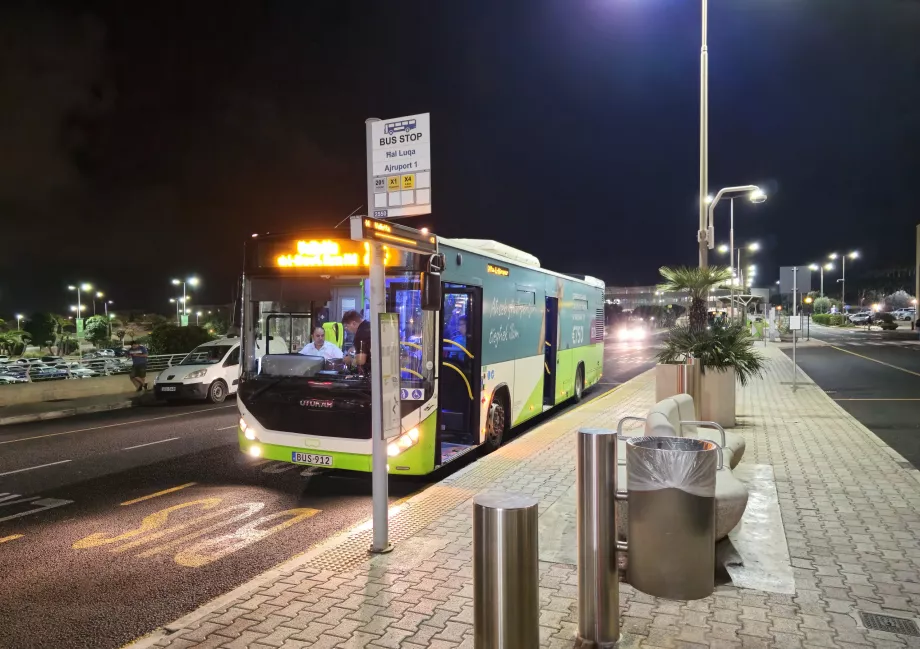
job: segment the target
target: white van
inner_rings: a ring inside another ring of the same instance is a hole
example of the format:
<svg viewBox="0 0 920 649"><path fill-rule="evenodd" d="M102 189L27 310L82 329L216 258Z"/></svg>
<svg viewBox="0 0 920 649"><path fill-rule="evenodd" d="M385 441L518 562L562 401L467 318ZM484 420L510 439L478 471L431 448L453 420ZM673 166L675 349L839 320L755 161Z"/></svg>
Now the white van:
<svg viewBox="0 0 920 649"><path fill-rule="evenodd" d="M240 359L240 338L223 338L202 344L189 353L180 363L169 367L159 373L154 382L154 393L156 398L166 400L193 399L205 399L213 403L223 402L227 396L236 393L239 381Z"/></svg>

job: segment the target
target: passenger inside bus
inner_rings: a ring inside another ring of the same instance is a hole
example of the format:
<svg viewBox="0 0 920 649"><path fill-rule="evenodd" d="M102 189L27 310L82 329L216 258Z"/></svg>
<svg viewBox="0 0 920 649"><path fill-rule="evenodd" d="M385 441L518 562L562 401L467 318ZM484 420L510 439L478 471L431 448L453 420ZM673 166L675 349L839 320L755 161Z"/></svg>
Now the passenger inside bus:
<svg viewBox="0 0 920 649"><path fill-rule="evenodd" d="M445 344L444 349L445 356L452 359L461 360L466 356L465 350L467 346L467 329L468 323L467 316L463 315L456 319L455 327L449 340L455 344Z"/></svg>

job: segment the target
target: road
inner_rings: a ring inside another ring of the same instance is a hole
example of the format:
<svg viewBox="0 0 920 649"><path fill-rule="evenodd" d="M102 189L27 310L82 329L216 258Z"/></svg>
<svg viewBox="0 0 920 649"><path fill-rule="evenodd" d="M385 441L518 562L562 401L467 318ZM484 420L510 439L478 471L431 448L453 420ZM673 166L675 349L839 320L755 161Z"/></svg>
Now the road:
<svg viewBox="0 0 920 649"><path fill-rule="evenodd" d="M235 403L220 405L161 406L0 428L0 563L3 567L3 588L0 593L0 647L90 647L97 649L119 646L177 618L340 531L370 517L370 476L343 476L279 462L253 460L238 453ZM585 396L593 398L651 367L657 339L634 343L607 342L604 380ZM391 501L410 496L462 466L459 461L424 479L390 479ZM548 417L543 416L520 431L522 435Z"/></svg>
<svg viewBox="0 0 920 649"><path fill-rule="evenodd" d="M846 330L812 325L811 337L828 344L820 346L801 346L797 352L797 363L830 397L906 459L916 468L920 468L920 343L915 334L906 336L903 332L868 332L864 330ZM791 349L785 352L791 356Z"/></svg>

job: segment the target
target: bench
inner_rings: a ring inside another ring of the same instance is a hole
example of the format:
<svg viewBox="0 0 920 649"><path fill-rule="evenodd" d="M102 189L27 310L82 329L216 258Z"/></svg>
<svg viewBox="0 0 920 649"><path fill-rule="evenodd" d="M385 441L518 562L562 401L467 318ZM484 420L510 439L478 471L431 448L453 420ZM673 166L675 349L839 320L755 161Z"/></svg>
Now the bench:
<svg viewBox="0 0 920 649"><path fill-rule="evenodd" d="M726 431L716 423L695 421L694 405L691 395L679 394L656 403L649 411L646 417L624 417L618 422L617 431L619 437L618 446L618 489L622 492L627 491L626 456L626 437L653 436L692 437L713 442L720 448L721 460L716 475L715 501L716 505L715 521L717 541L725 537L740 521L744 513L748 498L747 488L730 471L741 461L745 448L745 441L742 435ZM625 541L628 524L628 502L624 500L619 503L617 522L617 537ZM644 428L624 433L623 426L628 421L644 421Z"/></svg>

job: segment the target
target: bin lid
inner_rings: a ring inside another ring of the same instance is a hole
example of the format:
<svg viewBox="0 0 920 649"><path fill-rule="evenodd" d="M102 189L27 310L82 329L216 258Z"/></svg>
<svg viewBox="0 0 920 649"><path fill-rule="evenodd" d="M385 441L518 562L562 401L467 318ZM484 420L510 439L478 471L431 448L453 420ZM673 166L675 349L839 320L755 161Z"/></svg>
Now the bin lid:
<svg viewBox="0 0 920 649"><path fill-rule="evenodd" d="M627 442L627 492L639 491L646 492L668 489L676 489L701 497L714 497L717 465L716 458L717 447L715 443L705 440L676 437L647 437L630 438Z"/></svg>
<svg viewBox="0 0 920 649"><path fill-rule="evenodd" d="M659 436L644 436L631 438L627 440L627 445L645 449L653 449L669 451L699 452L712 451L716 450L716 444L710 441L683 437Z"/></svg>

